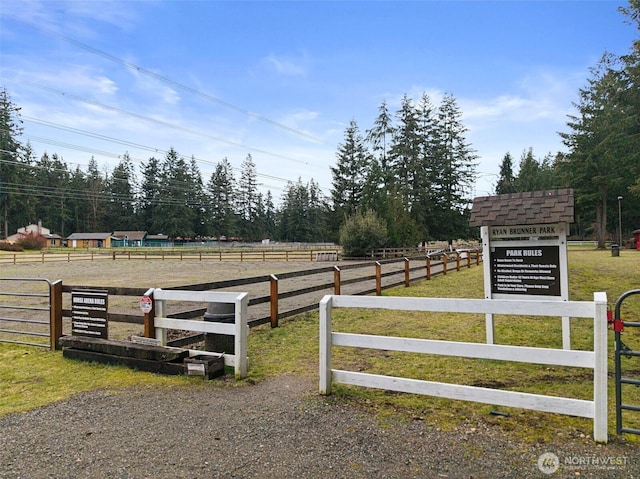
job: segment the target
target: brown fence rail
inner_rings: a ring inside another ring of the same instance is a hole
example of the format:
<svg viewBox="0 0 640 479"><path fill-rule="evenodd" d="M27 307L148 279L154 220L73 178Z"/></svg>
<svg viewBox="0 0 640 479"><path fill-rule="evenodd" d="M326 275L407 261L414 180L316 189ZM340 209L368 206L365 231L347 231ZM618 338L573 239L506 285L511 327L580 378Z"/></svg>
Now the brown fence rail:
<svg viewBox="0 0 640 479"><path fill-rule="evenodd" d="M326 255L331 251L337 259L339 252L338 248L316 247L309 249L298 249L294 250L267 248L251 248L205 249L201 250L194 248L147 248L117 249L93 251L66 251L62 250L33 253L14 253L0 252L0 264L42 263L57 262L120 260L190 260L232 262L304 262L325 260Z"/></svg>
<svg viewBox="0 0 640 479"><path fill-rule="evenodd" d="M434 276L480 264L482 251L473 251L445 253L441 252L415 257L351 263L341 263L306 270L238 279L202 283L166 288L170 289L203 291L210 290L236 290L240 287L251 295L249 302L249 326L253 328L267 323L276 328L280 320L317 309L319 301L325 294L380 295L383 290L403 285L408 288L412 281L430 279ZM121 298L123 305L108 313L108 322L136 324L144 326L144 336L153 337L155 333L151 320L153 316L141 312L137 306L140 299L148 293L148 287L129 287L65 285L60 282L58 298L54 299L61 305L70 306L72 292L83 290L102 290L108 293L110 309L115 302L112 297ZM196 309L181 309L179 302L167 316L182 319L200 317L206 312L206 304ZM57 344L57 340L62 334L63 319L69 321L72 313L70 307L59 306L60 314L53 329L52 344ZM171 344L176 346L188 344L184 338ZM136 297L133 307L131 297ZM136 310L136 314L132 314L132 309Z"/></svg>

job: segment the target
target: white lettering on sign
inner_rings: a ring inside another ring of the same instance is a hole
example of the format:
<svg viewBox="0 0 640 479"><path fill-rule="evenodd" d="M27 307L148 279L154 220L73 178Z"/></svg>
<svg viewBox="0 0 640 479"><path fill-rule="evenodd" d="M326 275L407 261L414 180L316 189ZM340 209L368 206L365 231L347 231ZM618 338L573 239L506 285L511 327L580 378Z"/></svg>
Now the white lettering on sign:
<svg viewBox="0 0 640 479"><path fill-rule="evenodd" d="M106 299L104 298L82 297L74 296L73 299L73 303L76 304L83 304L100 305L104 306L106 303Z"/></svg>
<svg viewBox="0 0 640 479"><path fill-rule="evenodd" d="M490 237L494 239L499 238L535 237L555 237L560 236L563 229L560 224L540 224L536 225L508 226L500 226L490 227Z"/></svg>
<svg viewBox="0 0 640 479"><path fill-rule="evenodd" d="M543 255L542 250L537 250L507 249L506 252L506 256L511 257L539 257Z"/></svg>

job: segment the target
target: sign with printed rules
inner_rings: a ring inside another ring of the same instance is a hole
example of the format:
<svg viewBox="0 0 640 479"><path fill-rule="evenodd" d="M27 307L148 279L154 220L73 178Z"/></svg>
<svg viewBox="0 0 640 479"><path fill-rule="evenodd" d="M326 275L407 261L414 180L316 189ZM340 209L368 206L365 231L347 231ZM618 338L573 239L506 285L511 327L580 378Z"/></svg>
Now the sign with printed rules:
<svg viewBox="0 0 640 479"><path fill-rule="evenodd" d="M72 292L72 335L77 336L84 336L103 339L108 339L108 292L103 290L77 290Z"/></svg>
<svg viewBox="0 0 640 479"><path fill-rule="evenodd" d="M559 246L492 246L490 253L491 285L493 294L516 294L551 296L561 297L560 258Z"/></svg>

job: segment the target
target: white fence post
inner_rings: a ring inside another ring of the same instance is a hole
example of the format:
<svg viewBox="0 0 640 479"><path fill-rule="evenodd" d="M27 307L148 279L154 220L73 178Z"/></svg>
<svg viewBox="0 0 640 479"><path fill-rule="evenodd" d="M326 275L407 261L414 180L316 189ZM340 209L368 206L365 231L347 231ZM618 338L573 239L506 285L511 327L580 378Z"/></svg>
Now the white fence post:
<svg viewBox="0 0 640 479"><path fill-rule="evenodd" d="M155 338L160 340L160 344L165 347L167 343L167 331L165 328L161 328L156 325L155 328ZM154 299L155 305L155 317L165 317L165 301L163 300Z"/></svg>
<svg viewBox="0 0 640 479"><path fill-rule="evenodd" d="M234 366L236 379L243 378L247 376L247 348L248 326L247 318L248 300L248 293L242 293L235 299L235 336L234 340L235 364Z"/></svg>
<svg viewBox="0 0 640 479"><path fill-rule="evenodd" d="M606 443L608 438L607 431L608 416L607 407L608 396L607 383L607 302L606 293L598 292L594 294L595 311L594 318L594 351L595 355L594 376L594 441Z"/></svg>
<svg viewBox="0 0 640 479"><path fill-rule="evenodd" d="M331 384L332 380L331 367L331 342L332 317L332 295L326 295L320 302L320 329L319 333L320 347L319 370L320 380L319 388L321 394L327 395L331 393Z"/></svg>

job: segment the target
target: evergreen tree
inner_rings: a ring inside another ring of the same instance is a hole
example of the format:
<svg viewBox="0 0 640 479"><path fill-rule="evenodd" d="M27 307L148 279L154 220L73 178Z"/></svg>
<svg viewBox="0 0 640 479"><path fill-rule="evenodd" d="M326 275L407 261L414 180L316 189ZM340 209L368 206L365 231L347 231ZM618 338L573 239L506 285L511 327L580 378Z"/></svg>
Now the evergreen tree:
<svg viewBox="0 0 640 479"><path fill-rule="evenodd" d="M334 225L339 226L348 217L352 216L361 204L367 176L371 163L371 158L365 147L363 140L356 122L352 120L345 132L344 142L340 144L336 155L337 159L336 166L331 168L332 176L332 188L331 192L334 211L336 220Z"/></svg>
<svg viewBox="0 0 640 479"><path fill-rule="evenodd" d="M155 231L160 231L174 238L194 238L194 210L190 206L191 186L191 176L189 166L185 160L171 147L161 165L160 174L161 194L153 216L153 227Z"/></svg>
<svg viewBox="0 0 640 479"><path fill-rule="evenodd" d="M495 187L495 194L504 194L513 193L516 191L515 186L515 178L513 170L513 159L510 153L508 151L504 156L500 165L499 179Z"/></svg>
<svg viewBox="0 0 640 479"><path fill-rule="evenodd" d="M418 227L423 240L429 236L430 227L429 223L437 204L436 198L434 197L439 176L435 163L437 158L438 146L438 119L435 115L434 108L428 95L424 92L417 107L418 121L417 138L419 151L417 164L412 186L413 196L410 216Z"/></svg>
<svg viewBox="0 0 640 479"><path fill-rule="evenodd" d="M327 235L325 226L328 210L324 198L318 183L312 179L308 183L308 196L309 200L308 207L309 231L310 235L307 241L312 242L325 242Z"/></svg>
<svg viewBox="0 0 640 479"><path fill-rule="evenodd" d="M219 238L223 236L229 238L237 235L234 196L235 181L231 165L225 157L222 161L217 164L214 171L211 176L206 188L207 202L207 209L206 216L210 232L214 237Z"/></svg>
<svg viewBox="0 0 640 479"><path fill-rule="evenodd" d="M83 195L85 190L74 192L69 192L70 175L67 166L61 158L55 153L50 158L47 153L44 153L36 165L36 170L35 181L37 188L39 199L36 213L39 218L52 229L57 229L61 237L67 234L66 227L66 222L70 216L71 212L67 207L69 202L72 201L74 196L79 194Z"/></svg>
<svg viewBox="0 0 640 479"><path fill-rule="evenodd" d="M293 242L300 242L309 241L311 225L309 215L309 191L299 178L296 183L288 182L283 195L280 213L280 236L283 240Z"/></svg>
<svg viewBox="0 0 640 479"><path fill-rule="evenodd" d="M420 166L421 146L420 141L418 112L410 98L405 94L402 100L400 110L396 113L397 125L394 132L389 153L389 165L393 173L392 182L399 193L406 208L411 211L415 201L415 192L414 188L417 173Z"/></svg>
<svg viewBox="0 0 640 479"><path fill-rule="evenodd" d="M21 147L16 158L15 169L15 181L17 181L17 190L12 202L12 206L10 214L11 222L19 227L34 223L39 219L36 214L37 202L38 199L36 195L38 189L35 183L35 169L36 155L31 145L28 141L27 144ZM0 163L0 171L6 166Z"/></svg>
<svg viewBox="0 0 640 479"><path fill-rule="evenodd" d="M192 228L195 236L201 238L208 235L207 231L208 227L206 219L206 198L201 173L194 157L192 156L189 163L187 183L189 190L187 200L187 204L192 211L193 223Z"/></svg>
<svg viewBox="0 0 640 479"><path fill-rule="evenodd" d="M372 158L372 160L364 182L362 193L361 207L366 210L369 209L377 212L382 218L387 218L386 213L388 209L387 200L390 193L385 185L384 174L379 162Z"/></svg>
<svg viewBox="0 0 640 479"><path fill-rule="evenodd" d="M105 221L106 209L106 183L99 170L97 162L93 156L89 163L85 180L85 190L86 200L90 207L89 232L101 232L106 231Z"/></svg>
<svg viewBox="0 0 640 479"><path fill-rule="evenodd" d="M243 239L247 241L254 241L259 239L260 233L259 227L256 223L258 216L258 188L256 166L250 154L249 153L241 165L241 176L238 184L237 199L237 212L240 218L240 232Z"/></svg>
<svg viewBox="0 0 640 479"><path fill-rule="evenodd" d="M264 226L264 238L275 238L277 231L277 212L273 202L272 192L268 189L265 199Z"/></svg>
<svg viewBox="0 0 640 479"><path fill-rule="evenodd" d="M586 220L594 222L596 239L600 248L604 248L607 235L607 202L624 189L625 179L629 177L629 157L622 154L626 148L627 140L620 128L625 124L625 113L615 101L621 94L621 90L628 87L622 81L615 67L618 60L609 55L605 55L591 73L587 88L580 90L580 101L575 105L579 114L570 116L569 127L572 133L561 133L564 142L570 151L559 165L559 169L576 192L577 200L576 208L580 214L585 216ZM589 215L594 210L595 216Z"/></svg>
<svg viewBox="0 0 640 479"><path fill-rule="evenodd" d="M76 232L86 232L90 231L88 218L90 218L89 205L85 198L85 174L78 165L74 171L70 173L69 182L69 188L72 193L68 202L68 234ZM50 224L47 219L46 225Z"/></svg>
<svg viewBox="0 0 640 479"><path fill-rule="evenodd" d="M139 221L144 230L158 234L165 233L161 230L154 229L154 222L157 215L156 209L160 201L161 193L160 161L152 156L147 162L142 164L142 178L140 195L138 199L139 202L137 210Z"/></svg>
<svg viewBox="0 0 640 479"><path fill-rule="evenodd" d="M108 193L107 220L107 227L108 231L128 231L137 229L139 226L135 219L135 172L133 164L128 153L125 153L118 164L114 169L107 182L106 187Z"/></svg>
<svg viewBox="0 0 640 479"><path fill-rule="evenodd" d="M438 126L434 160L434 169L438 181L434 186L434 200L435 206L430 229L432 237L451 240L465 236L467 229L466 225L461 221L462 213L468 206L470 202L470 193L476 178L475 168L477 156L465 136L467 130L461 120L462 114L453 95L445 95L438 109Z"/></svg>
<svg viewBox="0 0 640 479"><path fill-rule="evenodd" d="M20 109L12 102L6 89L2 88L0 92L0 216L2 220L5 239L21 226L10 220L21 207L19 202L21 173L23 175L18 161L20 146L18 138L22 133L20 114Z"/></svg>
<svg viewBox="0 0 640 479"><path fill-rule="evenodd" d="M379 177L382 182L382 187L388 190L387 186L391 181L390 169L388 162L388 150L390 146L394 130L393 120L388 110L387 104L384 100L379 108L378 116L374 122L373 129L367 130L366 141L371 145L373 153L372 163L376 162L380 169L380 173Z"/></svg>

